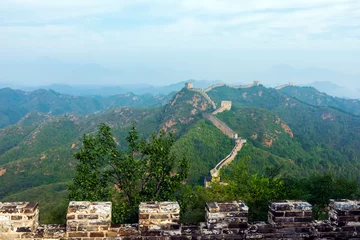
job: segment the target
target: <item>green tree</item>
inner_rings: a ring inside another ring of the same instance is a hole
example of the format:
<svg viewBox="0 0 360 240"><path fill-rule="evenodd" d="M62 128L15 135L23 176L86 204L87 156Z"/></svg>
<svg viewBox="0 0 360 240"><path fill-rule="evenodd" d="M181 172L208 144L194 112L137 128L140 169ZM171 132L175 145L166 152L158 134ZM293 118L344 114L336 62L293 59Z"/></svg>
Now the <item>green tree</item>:
<svg viewBox="0 0 360 240"><path fill-rule="evenodd" d="M122 152L117 149L115 141L110 131L110 127L103 124L99 124L99 131L96 136L84 136L83 148L73 156L79 160L73 182L69 187L70 192L69 196L70 200L85 200L94 201L105 200L112 201L114 205L114 211L113 218L114 222L129 222L137 220L137 216L138 206L141 201L163 201L176 200L177 193L188 176L188 160L184 157L178 160L170 150L175 141L173 136L162 131L158 134L153 134L148 141L140 140L134 122L126 139L128 146L127 150Z"/></svg>
<svg viewBox="0 0 360 240"><path fill-rule="evenodd" d="M83 145L81 150L74 155L75 159L80 160L76 167L76 172L72 183L68 185L69 193L69 199L79 201L87 200L88 201L104 201L110 199L110 192L107 175L104 171L104 166L109 160L112 157L118 152L109 127L102 123L99 126L99 130L96 136L88 135L83 135Z"/></svg>

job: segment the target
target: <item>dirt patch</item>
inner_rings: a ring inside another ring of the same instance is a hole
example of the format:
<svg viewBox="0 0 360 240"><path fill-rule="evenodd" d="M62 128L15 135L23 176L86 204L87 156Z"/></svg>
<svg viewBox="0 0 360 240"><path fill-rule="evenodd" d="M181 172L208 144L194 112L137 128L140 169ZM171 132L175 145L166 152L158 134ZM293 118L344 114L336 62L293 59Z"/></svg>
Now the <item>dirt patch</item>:
<svg viewBox="0 0 360 240"><path fill-rule="evenodd" d="M278 117L275 122L277 124L279 124L281 121L280 117L279 119Z"/></svg>
<svg viewBox="0 0 360 240"><path fill-rule="evenodd" d="M197 109L193 109L191 112L191 115L195 115L197 113Z"/></svg>
<svg viewBox="0 0 360 240"><path fill-rule="evenodd" d="M177 121L171 120L165 123L166 128L170 128L178 123L175 122Z"/></svg>
<svg viewBox="0 0 360 240"><path fill-rule="evenodd" d="M331 121L335 120L335 116L333 114L329 113L325 114L322 114L322 118L323 120L330 119Z"/></svg>
<svg viewBox="0 0 360 240"><path fill-rule="evenodd" d="M258 134L257 133L253 133L251 137L254 141L255 140L258 138Z"/></svg>
<svg viewBox="0 0 360 240"><path fill-rule="evenodd" d="M281 127L284 129L287 134L289 134L290 137L293 138L293 133L289 126L287 124L283 123L281 123Z"/></svg>
<svg viewBox="0 0 360 240"><path fill-rule="evenodd" d="M0 168L0 176L4 175L6 173L6 169L4 168Z"/></svg>
<svg viewBox="0 0 360 240"><path fill-rule="evenodd" d="M72 149L76 147L76 144L74 142L71 146L71 150Z"/></svg>
<svg viewBox="0 0 360 240"><path fill-rule="evenodd" d="M190 101L187 102L193 106L193 107L198 108L199 102L201 101L201 97L197 94L195 94Z"/></svg>
<svg viewBox="0 0 360 240"><path fill-rule="evenodd" d="M175 97L175 99L171 102L170 107L171 107L175 104L177 100L182 94L183 93L178 93Z"/></svg>
<svg viewBox="0 0 360 240"><path fill-rule="evenodd" d="M208 104L205 102L204 101L201 105L200 109L201 111L205 111L208 107Z"/></svg>
<svg viewBox="0 0 360 240"><path fill-rule="evenodd" d="M46 159L46 155L44 154L43 153L40 157L40 160L42 160Z"/></svg>
<svg viewBox="0 0 360 240"><path fill-rule="evenodd" d="M271 139L264 139L262 143L262 145L269 147L271 147L273 143L273 139L269 138Z"/></svg>

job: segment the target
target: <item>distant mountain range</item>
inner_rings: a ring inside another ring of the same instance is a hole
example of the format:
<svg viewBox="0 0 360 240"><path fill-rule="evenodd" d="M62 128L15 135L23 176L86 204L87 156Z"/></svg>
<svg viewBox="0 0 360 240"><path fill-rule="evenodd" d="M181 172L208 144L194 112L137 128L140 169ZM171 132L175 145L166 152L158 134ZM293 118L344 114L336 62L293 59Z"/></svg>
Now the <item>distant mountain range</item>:
<svg viewBox="0 0 360 240"><path fill-rule="evenodd" d="M15 90L8 88L0 89L0 128L6 126L16 123L18 121L30 112L35 112L48 113L55 116L67 113L87 114L108 109L112 109L123 106L131 107L135 108L154 107L165 105L171 98L172 94L155 96L150 94L136 95L132 93L127 93L104 97L100 96L74 96L60 93L53 90L48 90L40 89L30 92L26 92L19 90Z"/></svg>
<svg viewBox="0 0 360 240"><path fill-rule="evenodd" d="M50 58L44 57L38 59L26 62L16 61L0 61L0 87L8 87L25 91L32 91L40 88L45 89L51 89L60 93L81 96L96 95L107 96L131 92L138 95L147 93L154 94L167 94L173 91L180 91L183 86L183 82L169 84L192 75L188 72L182 72L175 69L153 69L148 66L142 66L134 67L130 65L112 69L96 64L90 64L68 63ZM277 65L261 70L242 69L226 76L225 82L231 82L235 84L248 83L254 81L260 81L266 86L272 87L290 82L294 82L300 86L305 84L313 86L322 91L334 96L350 98L360 98L360 76L355 74L345 73L329 69L312 67L304 68L298 68L283 64L284 65ZM220 80L215 81L196 81L196 85L201 88L220 82ZM55 84L49 85L41 83L67 83L65 84ZM160 83L168 86L155 86ZM74 82L79 85L73 85ZM340 86L334 86L335 83ZM140 82L144 84L137 84Z"/></svg>
<svg viewBox="0 0 360 240"><path fill-rule="evenodd" d="M189 80L163 86L156 86L148 84L128 84L116 86L105 86L97 85L99 86L81 85L75 85L71 86L69 85L55 84L36 87L22 87L21 90L31 91L35 90L39 88L44 89L50 89L60 93L65 94L81 96L91 96L96 95L105 96L109 96L118 94L129 93L129 92L140 95L145 94L153 94L151 95L165 94L166 95L172 92L177 92L181 90L184 86L186 82L193 82L197 86L201 88L205 88L211 85L216 84L222 81L215 81L197 80L189 79Z"/></svg>

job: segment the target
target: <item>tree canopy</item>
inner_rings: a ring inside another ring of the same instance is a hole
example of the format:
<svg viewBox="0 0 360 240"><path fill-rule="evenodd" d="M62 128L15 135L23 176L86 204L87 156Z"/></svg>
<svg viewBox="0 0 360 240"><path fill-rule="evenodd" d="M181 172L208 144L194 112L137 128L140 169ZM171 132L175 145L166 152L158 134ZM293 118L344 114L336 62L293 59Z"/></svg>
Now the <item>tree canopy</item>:
<svg viewBox="0 0 360 240"><path fill-rule="evenodd" d="M176 200L177 193L188 177L188 161L186 157L178 158L171 152L171 148L174 143L174 137L170 134L166 133L162 131L158 134L153 134L148 140L140 139L134 122L126 139L128 146L125 151L119 151L117 145L116 141L111 132L111 128L103 123L98 126L99 130L96 135L84 135L82 149L73 156L79 161L73 181L69 186L69 200L85 201L113 201L113 222L123 222L136 221L137 217L138 204L143 201L167 201Z"/></svg>

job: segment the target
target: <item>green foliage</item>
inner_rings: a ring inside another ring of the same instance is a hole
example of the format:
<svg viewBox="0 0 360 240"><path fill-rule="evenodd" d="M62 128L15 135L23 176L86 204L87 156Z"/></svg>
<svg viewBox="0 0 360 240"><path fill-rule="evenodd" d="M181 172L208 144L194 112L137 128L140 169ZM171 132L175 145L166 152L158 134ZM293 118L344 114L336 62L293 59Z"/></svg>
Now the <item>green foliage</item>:
<svg viewBox="0 0 360 240"><path fill-rule="evenodd" d="M189 158L190 169L188 183L202 185L204 180L204 177L209 175L209 171L216 166L217 163L229 154L234 146L234 142L230 139L208 121L204 119L201 119L188 131L179 138L174 144L172 150L178 157L185 155Z"/></svg>
<svg viewBox="0 0 360 240"><path fill-rule="evenodd" d="M226 112L218 116L231 127L239 131L240 137L244 133L245 137L252 142L254 146L267 150L260 143L261 137L258 141L249 139L249 129L255 132L258 132L264 135L265 130L267 135L274 136L274 130L279 131L273 124L270 124L269 119L273 119L273 116L278 116L281 121L287 124L295 136L291 139L282 133L274 142L273 147L267 148L271 153L294 162L301 169L300 174L307 175L313 172L333 172L337 176L343 176L350 179L358 177L358 172L360 169L360 148L356 147L360 145L359 131L360 127L360 117L337 110L333 108L314 106L288 96L274 89L268 89L262 86L245 89L235 89L227 87L220 87L212 90L207 94L218 102L223 99L225 99L233 101L234 111ZM263 115L253 107L262 108L272 112L270 114ZM249 115L244 106L251 107L255 117ZM243 108L238 108L239 104ZM239 116L244 114L246 117Z"/></svg>
<svg viewBox="0 0 360 240"><path fill-rule="evenodd" d="M188 162L186 158L179 159L171 152L171 148L174 142L174 137L161 131L159 135L152 135L149 141L140 140L134 124L125 140L129 143L126 151L120 152L117 148L114 140L110 131L110 127L104 124L100 124L98 132L96 136L84 136L83 145L82 149L73 156L79 161L73 183L69 185L69 199L74 200L101 201L113 201L116 213L113 216L114 222L131 222L136 221L138 206L141 201L163 201L176 200L176 194L183 182L188 176Z"/></svg>
<svg viewBox="0 0 360 240"><path fill-rule="evenodd" d="M164 106L160 121L162 127L164 124L166 129L169 129L175 133L177 137L181 136L183 134L193 126L196 122L202 118L202 112L212 109L207 100L200 94L189 90L185 88L178 93L174 96L170 103Z"/></svg>
<svg viewBox="0 0 360 240"><path fill-rule="evenodd" d="M290 199L302 199L309 202L313 205L313 217L316 219L326 219L326 213L327 207L329 203L329 199L357 199L360 195L360 191L359 186L356 180L348 180L342 177L335 177L332 173L328 173L323 175L317 174L312 175L307 178L288 178L284 180L286 185L285 190L285 196Z"/></svg>
<svg viewBox="0 0 360 240"><path fill-rule="evenodd" d="M55 183L57 184L44 185L40 187L35 187L25 191L10 195L3 199L2 200L3 202L7 201L12 202L21 202L26 201L39 203L39 212L40 216L39 219L41 224L64 224L66 221L66 215L68 204L69 203L67 199L68 192L66 189L66 183Z"/></svg>
<svg viewBox="0 0 360 240"><path fill-rule="evenodd" d="M232 163L227 171L221 173L223 184L213 183L209 188L185 186L182 190L182 197L179 201L182 209L182 222L204 221L204 206L206 202L219 201L226 201L243 200L249 207L249 221L267 221L268 203L270 201L294 199L307 201L313 205L313 219L326 219L327 206L329 203L329 199L357 199L360 195L360 190L357 181L336 177L332 174L319 174L304 178L285 175L287 177L283 177L282 169L276 168L269 169L266 174L251 173L249 167L250 159L244 156L240 161Z"/></svg>
<svg viewBox="0 0 360 240"><path fill-rule="evenodd" d="M29 93L18 90L13 90L9 88L0 89L0 128L13 124L14 124L24 117L27 113L35 111L46 113L50 113L54 115L60 115L75 112L78 114L87 114L108 109L114 109L121 106L125 106L137 108L142 107L154 107L161 106L165 103L170 100L173 94L154 96L147 94L141 95L137 95L130 93L116 95L107 97L93 96L86 97L82 96L72 96L58 93L52 90L48 90L40 89Z"/></svg>
<svg viewBox="0 0 360 240"><path fill-rule="evenodd" d="M335 97L330 96L324 93L320 92L316 89L312 87L304 87L290 86L282 89L280 91L285 94L300 100L306 103L310 104L314 106L327 106L336 108L345 112L351 113L356 115L360 115L360 100L354 99L346 99Z"/></svg>
<svg viewBox="0 0 360 240"><path fill-rule="evenodd" d="M81 201L85 200L90 201L104 201L110 199L110 192L109 192L107 179L102 168L111 156L117 151L115 142L112 138L112 134L110 132L110 127L100 123L99 130L96 137L88 135L83 135L83 145L80 151L73 156L80 162L76 166L76 173L71 184L68 185L69 193L69 200Z"/></svg>

